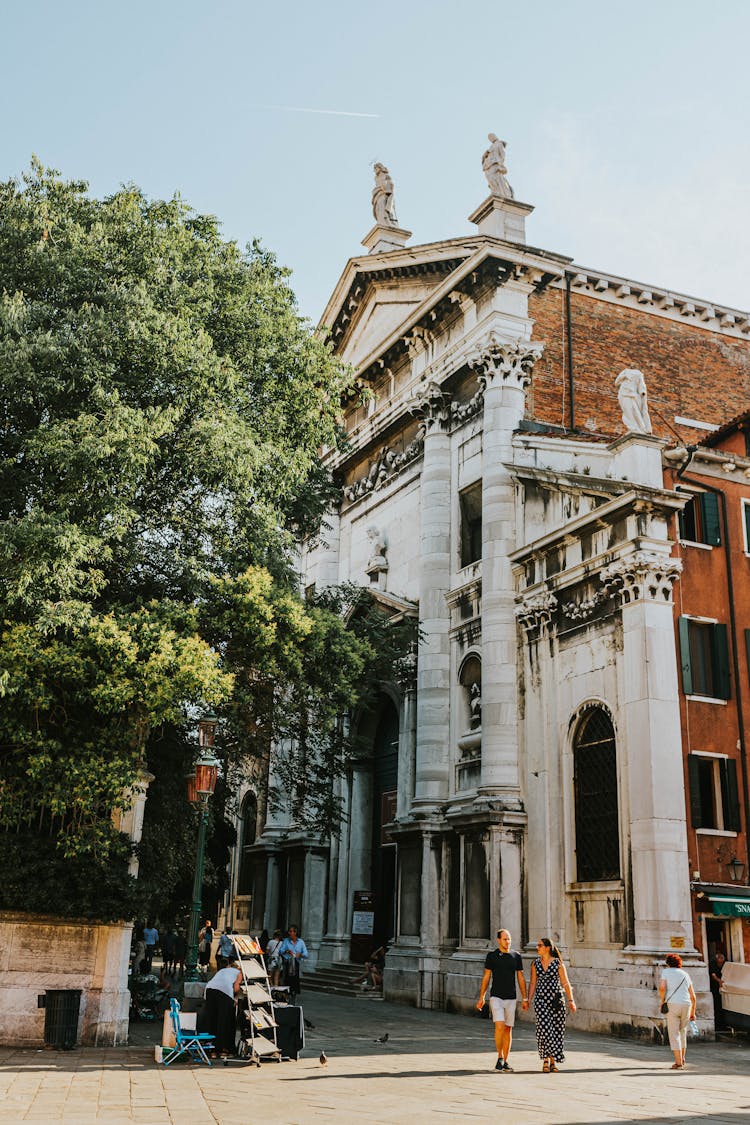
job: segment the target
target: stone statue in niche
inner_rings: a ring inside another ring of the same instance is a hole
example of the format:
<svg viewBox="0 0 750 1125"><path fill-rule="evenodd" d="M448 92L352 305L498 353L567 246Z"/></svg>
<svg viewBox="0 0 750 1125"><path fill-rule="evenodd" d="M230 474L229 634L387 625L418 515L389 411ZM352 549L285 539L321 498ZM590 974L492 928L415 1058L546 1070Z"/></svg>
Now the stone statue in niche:
<svg viewBox="0 0 750 1125"><path fill-rule="evenodd" d="M507 179L506 154L506 142L500 140L494 133L489 133L488 138L491 146L484 152L482 159L482 166L492 195L501 198L513 198L513 191Z"/></svg>
<svg viewBox="0 0 750 1125"><path fill-rule="evenodd" d="M622 423L629 432L652 433L652 426L648 409L646 384L642 372L637 369L624 369L616 378L615 385L618 389L618 400L622 413Z"/></svg>
<svg viewBox="0 0 750 1125"><path fill-rule="evenodd" d="M373 212L377 225L386 227L390 226L394 227L399 226L395 210L394 195L394 185L387 168L381 163L374 163L375 182L372 194L372 202Z"/></svg>
<svg viewBox="0 0 750 1125"><path fill-rule="evenodd" d="M481 728L481 685L477 682L470 684L469 693L470 727L472 731Z"/></svg>
<svg viewBox="0 0 750 1125"><path fill-rule="evenodd" d="M387 546L384 536L376 526L370 526L366 532L370 545L370 556L366 566L366 572L370 577L371 582L381 581L381 576L384 578L389 566L386 556Z"/></svg>

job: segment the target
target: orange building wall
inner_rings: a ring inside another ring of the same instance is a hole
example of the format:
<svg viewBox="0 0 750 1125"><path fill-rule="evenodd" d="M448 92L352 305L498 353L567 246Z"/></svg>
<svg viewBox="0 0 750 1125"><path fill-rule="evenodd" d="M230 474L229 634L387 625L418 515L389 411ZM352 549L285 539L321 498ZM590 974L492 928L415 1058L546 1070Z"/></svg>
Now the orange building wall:
<svg viewBox="0 0 750 1125"><path fill-rule="evenodd" d="M701 481L714 488L720 486L726 498L732 573L739 673L736 678L731 652L730 659L732 696L724 705L685 698L680 681L680 704L685 772L684 777L691 875L699 870L701 882L726 883L730 881L727 864L735 856L746 864L746 879L750 871L742 763L740 759L738 697L741 702L747 741L746 750L750 750L750 678L744 632L750 625L750 559L744 549L742 498L750 499L750 485L700 475L693 462L686 472L685 487ZM737 761L742 831L736 836L717 836L696 832L691 824L687 755L697 749L724 754ZM678 617L684 614L705 617L730 625L730 601L727 568L727 543L708 549L679 543L676 518L671 533L675 543L674 554L683 561L683 573L674 588L675 644L679 655ZM744 453L744 435L730 435L721 445L722 452ZM743 923L746 960L750 960L750 925ZM665 474L665 483L669 488L681 483L672 470ZM696 942L700 949L701 935L698 916L694 920ZM732 645L731 628L728 640Z"/></svg>
<svg viewBox="0 0 750 1125"><path fill-rule="evenodd" d="M645 375L654 433L674 439L675 430L690 441L706 436L702 432L674 425L675 415L720 425L748 408L750 401L750 341L730 337L625 306L617 305L572 291L571 304L576 427L603 433L621 433L622 425L614 380L623 367L639 368ZM530 298L530 315L534 320L533 338L546 342L544 353L535 366L529 404L532 417L557 425L571 426L567 375L565 290L554 287Z"/></svg>

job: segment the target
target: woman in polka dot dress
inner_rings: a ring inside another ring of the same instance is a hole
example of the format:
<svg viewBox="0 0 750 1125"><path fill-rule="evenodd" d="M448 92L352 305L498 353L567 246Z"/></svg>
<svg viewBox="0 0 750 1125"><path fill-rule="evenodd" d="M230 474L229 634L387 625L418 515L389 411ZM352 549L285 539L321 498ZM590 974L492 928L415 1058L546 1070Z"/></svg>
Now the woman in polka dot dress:
<svg viewBox="0 0 750 1125"><path fill-rule="evenodd" d="M566 1012L563 991L567 995L571 1011L576 1011L572 990L563 961L557 948L549 938L542 938L537 944L538 955L532 963L529 996L529 1001L533 1000L536 1018L536 1033L539 1056L543 1061L543 1072L557 1072L557 1063L564 1062L564 1044Z"/></svg>

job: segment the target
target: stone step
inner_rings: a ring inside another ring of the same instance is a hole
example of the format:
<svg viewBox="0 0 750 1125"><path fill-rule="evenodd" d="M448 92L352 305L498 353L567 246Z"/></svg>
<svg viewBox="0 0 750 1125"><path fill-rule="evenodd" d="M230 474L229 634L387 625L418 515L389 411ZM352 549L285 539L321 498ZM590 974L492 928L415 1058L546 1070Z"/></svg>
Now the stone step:
<svg viewBox="0 0 750 1125"><path fill-rule="evenodd" d="M362 993L361 986L352 983L354 979L362 974L364 966L343 962L327 966L321 966L305 974L303 987L312 992L342 995L353 997L361 995L365 997L380 995L379 993L366 991Z"/></svg>

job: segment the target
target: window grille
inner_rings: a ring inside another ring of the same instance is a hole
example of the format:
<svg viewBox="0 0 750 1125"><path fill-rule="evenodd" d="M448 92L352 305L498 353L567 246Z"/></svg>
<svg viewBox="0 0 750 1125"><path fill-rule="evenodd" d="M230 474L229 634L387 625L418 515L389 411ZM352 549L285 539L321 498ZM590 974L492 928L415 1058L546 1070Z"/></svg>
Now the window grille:
<svg viewBox="0 0 750 1125"><path fill-rule="evenodd" d="M608 715L602 708L593 708L586 712L579 725L574 741L574 778L577 880L583 882L607 880L620 878L620 849L616 751L613 725Z"/></svg>

